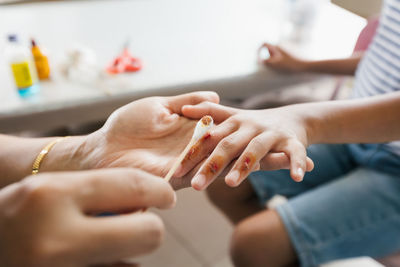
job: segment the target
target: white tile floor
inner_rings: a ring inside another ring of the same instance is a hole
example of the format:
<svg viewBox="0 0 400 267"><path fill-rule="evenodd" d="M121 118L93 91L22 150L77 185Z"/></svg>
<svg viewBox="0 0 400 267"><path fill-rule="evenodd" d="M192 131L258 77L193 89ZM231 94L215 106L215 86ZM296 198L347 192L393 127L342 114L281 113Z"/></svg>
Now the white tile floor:
<svg viewBox="0 0 400 267"><path fill-rule="evenodd" d="M210 204L205 194L189 188L177 192L178 202L176 207L171 210L163 211L151 210L161 216L166 226L166 232L165 239L162 246L154 254L140 258L137 262L141 263L143 267L154 267L158 266L169 267L230 267L232 266L228 256L228 245L231 233L233 228L229 221Z"/></svg>

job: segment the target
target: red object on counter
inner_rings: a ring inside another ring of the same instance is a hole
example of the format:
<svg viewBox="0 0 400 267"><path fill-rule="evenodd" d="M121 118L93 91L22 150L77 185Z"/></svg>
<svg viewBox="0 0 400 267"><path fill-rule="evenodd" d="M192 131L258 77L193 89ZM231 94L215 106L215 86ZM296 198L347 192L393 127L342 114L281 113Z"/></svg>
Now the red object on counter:
<svg viewBox="0 0 400 267"><path fill-rule="evenodd" d="M108 67L107 68L107 72L111 74L115 74L127 72L136 72L142 69L143 66L142 61L138 58L132 56L128 50L127 46L125 46L122 52L118 57L113 60L112 64Z"/></svg>

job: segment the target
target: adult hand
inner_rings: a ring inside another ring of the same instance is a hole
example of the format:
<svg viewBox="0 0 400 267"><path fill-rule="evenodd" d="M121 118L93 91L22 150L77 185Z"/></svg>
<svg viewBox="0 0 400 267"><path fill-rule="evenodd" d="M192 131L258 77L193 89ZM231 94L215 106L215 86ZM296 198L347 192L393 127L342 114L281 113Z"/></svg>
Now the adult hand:
<svg viewBox="0 0 400 267"><path fill-rule="evenodd" d="M298 72L305 71L306 69L307 62L294 56L282 48L278 46L273 45L265 43L260 47L259 52L263 49L268 49L270 55L269 58L265 59L260 58L260 61L267 66L274 69L282 71Z"/></svg>
<svg viewBox="0 0 400 267"><path fill-rule="evenodd" d="M3 266L88 266L100 264L104 266L112 266L121 260L151 252L160 245L163 234L163 224L159 217L149 212L126 213L145 207L170 208L175 204L175 194L169 184L160 178L137 169L112 169L99 171L73 172L39 174L10 185L0 190L0 261ZM125 212L121 215L100 217L91 216L103 212Z"/></svg>
<svg viewBox="0 0 400 267"><path fill-rule="evenodd" d="M212 92L198 92L172 97L152 97L139 100L122 107L113 113L101 129L87 136L68 139L55 146L43 163L43 171L50 170L74 170L119 167L130 167L139 168L159 176L165 176L173 163L189 141L192 135L196 122L179 115L182 107L187 104L197 104L204 101L219 102L219 96Z"/></svg>
<svg viewBox="0 0 400 267"><path fill-rule="evenodd" d="M252 110L241 110L218 105L214 103L206 102L196 105L183 106L182 112L185 116L197 119L209 113L219 125L212 129L208 138L201 141L202 145L198 147L194 147L194 151L184 161L180 174L183 175L200 161L207 157L192 181L192 186L199 190L205 189L232 162L236 161L230 171L225 178L226 183L231 186L237 186L253 171L260 169L269 170L290 168L293 180L302 181L305 171L313 170L313 161L306 156L306 148L308 143L307 122L300 117L296 115L296 106L256 111ZM207 155L212 151L211 156Z"/></svg>

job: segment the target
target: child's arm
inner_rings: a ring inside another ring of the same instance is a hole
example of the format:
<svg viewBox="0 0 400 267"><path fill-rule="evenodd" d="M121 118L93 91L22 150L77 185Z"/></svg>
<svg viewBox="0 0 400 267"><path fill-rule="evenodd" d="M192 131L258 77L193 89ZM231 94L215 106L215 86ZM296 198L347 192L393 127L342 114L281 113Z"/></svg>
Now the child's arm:
<svg viewBox="0 0 400 267"><path fill-rule="evenodd" d="M205 189L232 161L237 160L225 179L229 186L238 186L252 171L256 169L271 157L271 152L282 152L288 156L290 160L291 177L296 181L302 181L305 171L309 171L306 153L306 146L317 143L375 143L386 142L400 139L400 92L362 99L301 104L266 110L241 110L210 103L205 103L192 106L184 106L182 110L184 115L193 118L199 118L206 114L210 114L219 125L212 130L211 135L204 143L203 147L210 147L209 151L202 151L181 166L183 171L192 168L191 164L198 162L213 150L212 154L205 160L192 182L192 186L196 189Z"/></svg>
<svg viewBox="0 0 400 267"><path fill-rule="evenodd" d="M263 61L264 64L274 69L285 71L300 72L313 72L329 74L342 75L354 75L357 67L363 55L362 51L347 58L340 59L320 60L313 61L301 59L294 56L285 50L278 46L268 44L264 44L261 49L265 47L267 48L270 54L269 58Z"/></svg>

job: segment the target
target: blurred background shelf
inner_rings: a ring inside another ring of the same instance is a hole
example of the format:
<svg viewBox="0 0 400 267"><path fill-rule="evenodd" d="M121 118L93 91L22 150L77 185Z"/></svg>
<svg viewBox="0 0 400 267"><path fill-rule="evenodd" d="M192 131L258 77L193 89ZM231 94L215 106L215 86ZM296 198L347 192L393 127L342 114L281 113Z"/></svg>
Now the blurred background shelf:
<svg viewBox="0 0 400 267"><path fill-rule="evenodd" d="M282 36L287 23L284 5L285 1L275 0L266 1L260 0L247 1L243 0L198 1L176 0L127 1L123 0L94 1L55 1L1 6L0 11L0 25L8 25L0 28L0 51L7 33L17 33L26 37L34 36L41 45L47 48L53 73L51 81L41 83L41 93L35 99L23 100L18 97L5 62L0 58L0 132L12 132L24 130L49 130L62 125L87 123L104 119L116 108L138 98L155 95L168 95L199 90L213 90L218 92L224 101L233 102L243 100L248 96L312 80L313 76L279 74L257 64L257 49L265 41L286 45L303 58L332 58L350 55L358 35L365 23L364 19L326 1L321 1L308 39L302 42L284 42ZM71 45L78 42L91 48L97 55L99 68L104 68L120 51L122 45L129 37L131 41L130 50L144 61L144 68L140 72L111 78L104 83L88 85L72 82L56 74L65 52Z"/></svg>

